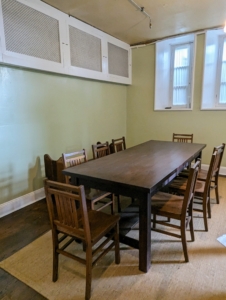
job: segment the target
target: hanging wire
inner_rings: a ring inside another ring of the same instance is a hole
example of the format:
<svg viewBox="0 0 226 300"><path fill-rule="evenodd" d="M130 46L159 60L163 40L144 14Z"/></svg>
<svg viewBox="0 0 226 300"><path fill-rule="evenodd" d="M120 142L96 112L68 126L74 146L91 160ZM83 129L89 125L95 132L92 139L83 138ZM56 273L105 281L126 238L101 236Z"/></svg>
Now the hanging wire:
<svg viewBox="0 0 226 300"><path fill-rule="evenodd" d="M145 16L149 18L149 27L151 28L152 27L151 18L149 14L145 11L144 7L142 7L137 4L132 0L128 0L129 2L139 10L140 10L141 13L145 15Z"/></svg>

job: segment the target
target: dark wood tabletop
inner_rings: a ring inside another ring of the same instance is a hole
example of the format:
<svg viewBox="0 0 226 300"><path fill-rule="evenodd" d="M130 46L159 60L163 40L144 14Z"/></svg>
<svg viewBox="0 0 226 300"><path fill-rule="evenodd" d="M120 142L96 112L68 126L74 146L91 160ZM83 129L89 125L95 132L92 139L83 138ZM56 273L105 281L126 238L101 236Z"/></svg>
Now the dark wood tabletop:
<svg viewBox="0 0 226 300"><path fill-rule="evenodd" d="M187 143L178 143L172 142L151 140L117 153L106 156L100 159L90 161L87 163L65 169L63 173L70 176L73 183L77 185L83 184L87 187L96 188L110 192L139 199L140 203L139 214L139 241L130 244L139 249L139 269L146 273L150 267L150 218L151 210L150 206L151 198L158 190L167 184L185 167L194 159L201 156L201 152L206 146L205 144Z"/></svg>

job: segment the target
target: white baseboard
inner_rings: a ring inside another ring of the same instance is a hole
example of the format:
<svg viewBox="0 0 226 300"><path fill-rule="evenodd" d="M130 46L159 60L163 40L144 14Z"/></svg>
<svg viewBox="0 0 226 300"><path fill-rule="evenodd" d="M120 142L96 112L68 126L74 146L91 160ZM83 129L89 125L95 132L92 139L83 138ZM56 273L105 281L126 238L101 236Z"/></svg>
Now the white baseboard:
<svg viewBox="0 0 226 300"><path fill-rule="evenodd" d="M226 176L226 167L220 167L220 171L219 174L223 176ZM209 165L202 164L201 167L202 169L207 170L208 170L209 166Z"/></svg>
<svg viewBox="0 0 226 300"><path fill-rule="evenodd" d="M0 205L0 218L7 215L24 207L31 204L36 202L46 197L45 196L44 188L42 188L40 189L35 191L17 198L7 202Z"/></svg>

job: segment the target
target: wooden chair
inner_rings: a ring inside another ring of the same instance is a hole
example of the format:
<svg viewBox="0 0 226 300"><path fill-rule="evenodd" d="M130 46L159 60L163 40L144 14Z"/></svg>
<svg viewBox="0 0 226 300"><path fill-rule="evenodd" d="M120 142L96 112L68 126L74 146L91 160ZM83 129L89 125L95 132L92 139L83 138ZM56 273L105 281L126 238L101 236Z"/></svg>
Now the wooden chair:
<svg viewBox="0 0 226 300"><path fill-rule="evenodd" d="M225 146L224 142L222 145L215 147L214 146L213 153L217 150L218 151L220 151L220 155L218 156L214 167L213 174L211 181L210 189L215 189L216 201L218 205L220 202L218 186L218 180L221 163L223 157ZM208 170L206 170L200 169L198 175L198 180L205 181L207 180Z"/></svg>
<svg viewBox="0 0 226 300"><path fill-rule="evenodd" d="M193 143L193 134L179 134L173 133L173 136L172 141L175 142L192 143Z"/></svg>
<svg viewBox="0 0 226 300"><path fill-rule="evenodd" d="M107 155L110 155L110 150L109 143L107 142L103 143L99 142L96 143L98 144L93 144L92 147L93 159L95 159L103 157Z"/></svg>
<svg viewBox="0 0 226 300"><path fill-rule="evenodd" d="M64 168L63 160L61 156L58 160L54 160L47 154L44 155L45 174L47 179L60 182L65 183L65 177L62 172L62 171Z"/></svg>
<svg viewBox="0 0 226 300"><path fill-rule="evenodd" d="M93 210L95 209L95 205L97 202L102 205L96 209L97 211L101 210L110 205L111 209L111 213L114 214L114 195L111 193L104 191L99 190L92 188L85 188L85 193L87 201L88 207L88 208ZM69 153L63 153L62 156L63 161L64 165L64 168L66 168L78 165L82 163L84 163L88 162L87 154L85 149L83 149L83 150L75 152ZM65 176L66 182L68 184L70 183L70 179L69 176ZM109 198L110 195L110 200Z"/></svg>
<svg viewBox="0 0 226 300"><path fill-rule="evenodd" d="M194 208L194 211L202 212L203 215L205 231L208 231L207 212L210 219L211 217L210 192L211 179L212 179L215 166L215 165L221 154L221 150L217 149L212 155L210 164L209 169L207 175L206 181L203 181L197 180L195 188L195 198L194 203L200 206L200 204L202 208ZM169 191L172 193L180 194L184 194L187 186L188 179L183 177L177 177L169 186Z"/></svg>
<svg viewBox="0 0 226 300"><path fill-rule="evenodd" d="M44 183L48 209L52 231L53 257L53 269L52 280L55 282L58 278L58 273L59 253L73 259L86 265L86 284L85 299L90 299L91 295L92 268L101 257L109 252L109 250L115 247L115 263L120 264L119 239L119 215L108 215L102 212L96 211L87 211L86 197L83 185L78 187L47 180ZM69 252L65 249L78 238L80 240L85 244L86 258L84 259ZM101 251L101 253L94 259L94 255ZM98 246L94 249L92 247L98 243ZM100 242L103 237L104 240ZM103 247L107 245L104 249Z"/></svg>
<svg viewBox="0 0 226 300"><path fill-rule="evenodd" d="M114 139L112 139L112 144L111 142L110 147L111 153L116 153L121 151L126 150L126 146L125 137L123 136L122 138ZM118 211L121 212L120 197L120 195L115 195L117 198L118 207ZM133 197L132 199L132 204L135 201Z"/></svg>
<svg viewBox="0 0 226 300"><path fill-rule="evenodd" d="M179 134L173 133L173 136L172 141L175 142L189 143L193 143L193 134ZM187 167L188 170L191 166L191 165L190 163ZM201 167L201 162L200 165Z"/></svg>
<svg viewBox="0 0 226 300"><path fill-rule="evenodd" d="M112 139L112 142L110 148L111 146L111 153L115 153L126 149L126 144L124 135L122 138L114 139Z"/></svg>
<svg viewBox="0 0 226 300"><path fill-rule="evenodd" d="M189 169L189 176L184 196L178 196L166 193L160 192L156 193L152 198L151 205L151 211L153 215L152 226L151 230L179 238L181 238L185 260L187 262L189 261L188 250L187 252L186 230L189 225L190 230L191 240L194 241L193 214L192 215L193 208L193 204L194 190L198 172L200 162L198 160L194 166ZM180 230L180 234L175 233L171 231L167 231L166 229L162 229L156 228L156 224L160 224L166 227L172 227L176 229ZM170 222L163 221L157 220L156 216L160 216L167 217ZM172 219L179 221L179 225L173 224L171 222Z"/></svg>

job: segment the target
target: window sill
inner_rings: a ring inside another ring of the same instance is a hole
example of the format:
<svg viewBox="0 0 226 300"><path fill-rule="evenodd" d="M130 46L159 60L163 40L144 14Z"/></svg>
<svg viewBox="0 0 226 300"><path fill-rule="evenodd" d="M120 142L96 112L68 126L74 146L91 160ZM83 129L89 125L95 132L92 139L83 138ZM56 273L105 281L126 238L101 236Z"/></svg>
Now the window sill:
<svg viewBox="0 0 226 300"><path fill-rule="evenodd" d="M226 109L226 107L222 108L218 108L214 107L215 108L202 108L199 110L204 111L225 111Z"/></svg>
<svg viewBox="0 0 226 300"><path fill-rule="evenodd" d="M194 109L190 108L179 108L177 109L173 108L169 109L161 108L156 109L155 107L154 111L191 111Z"/></svg>

